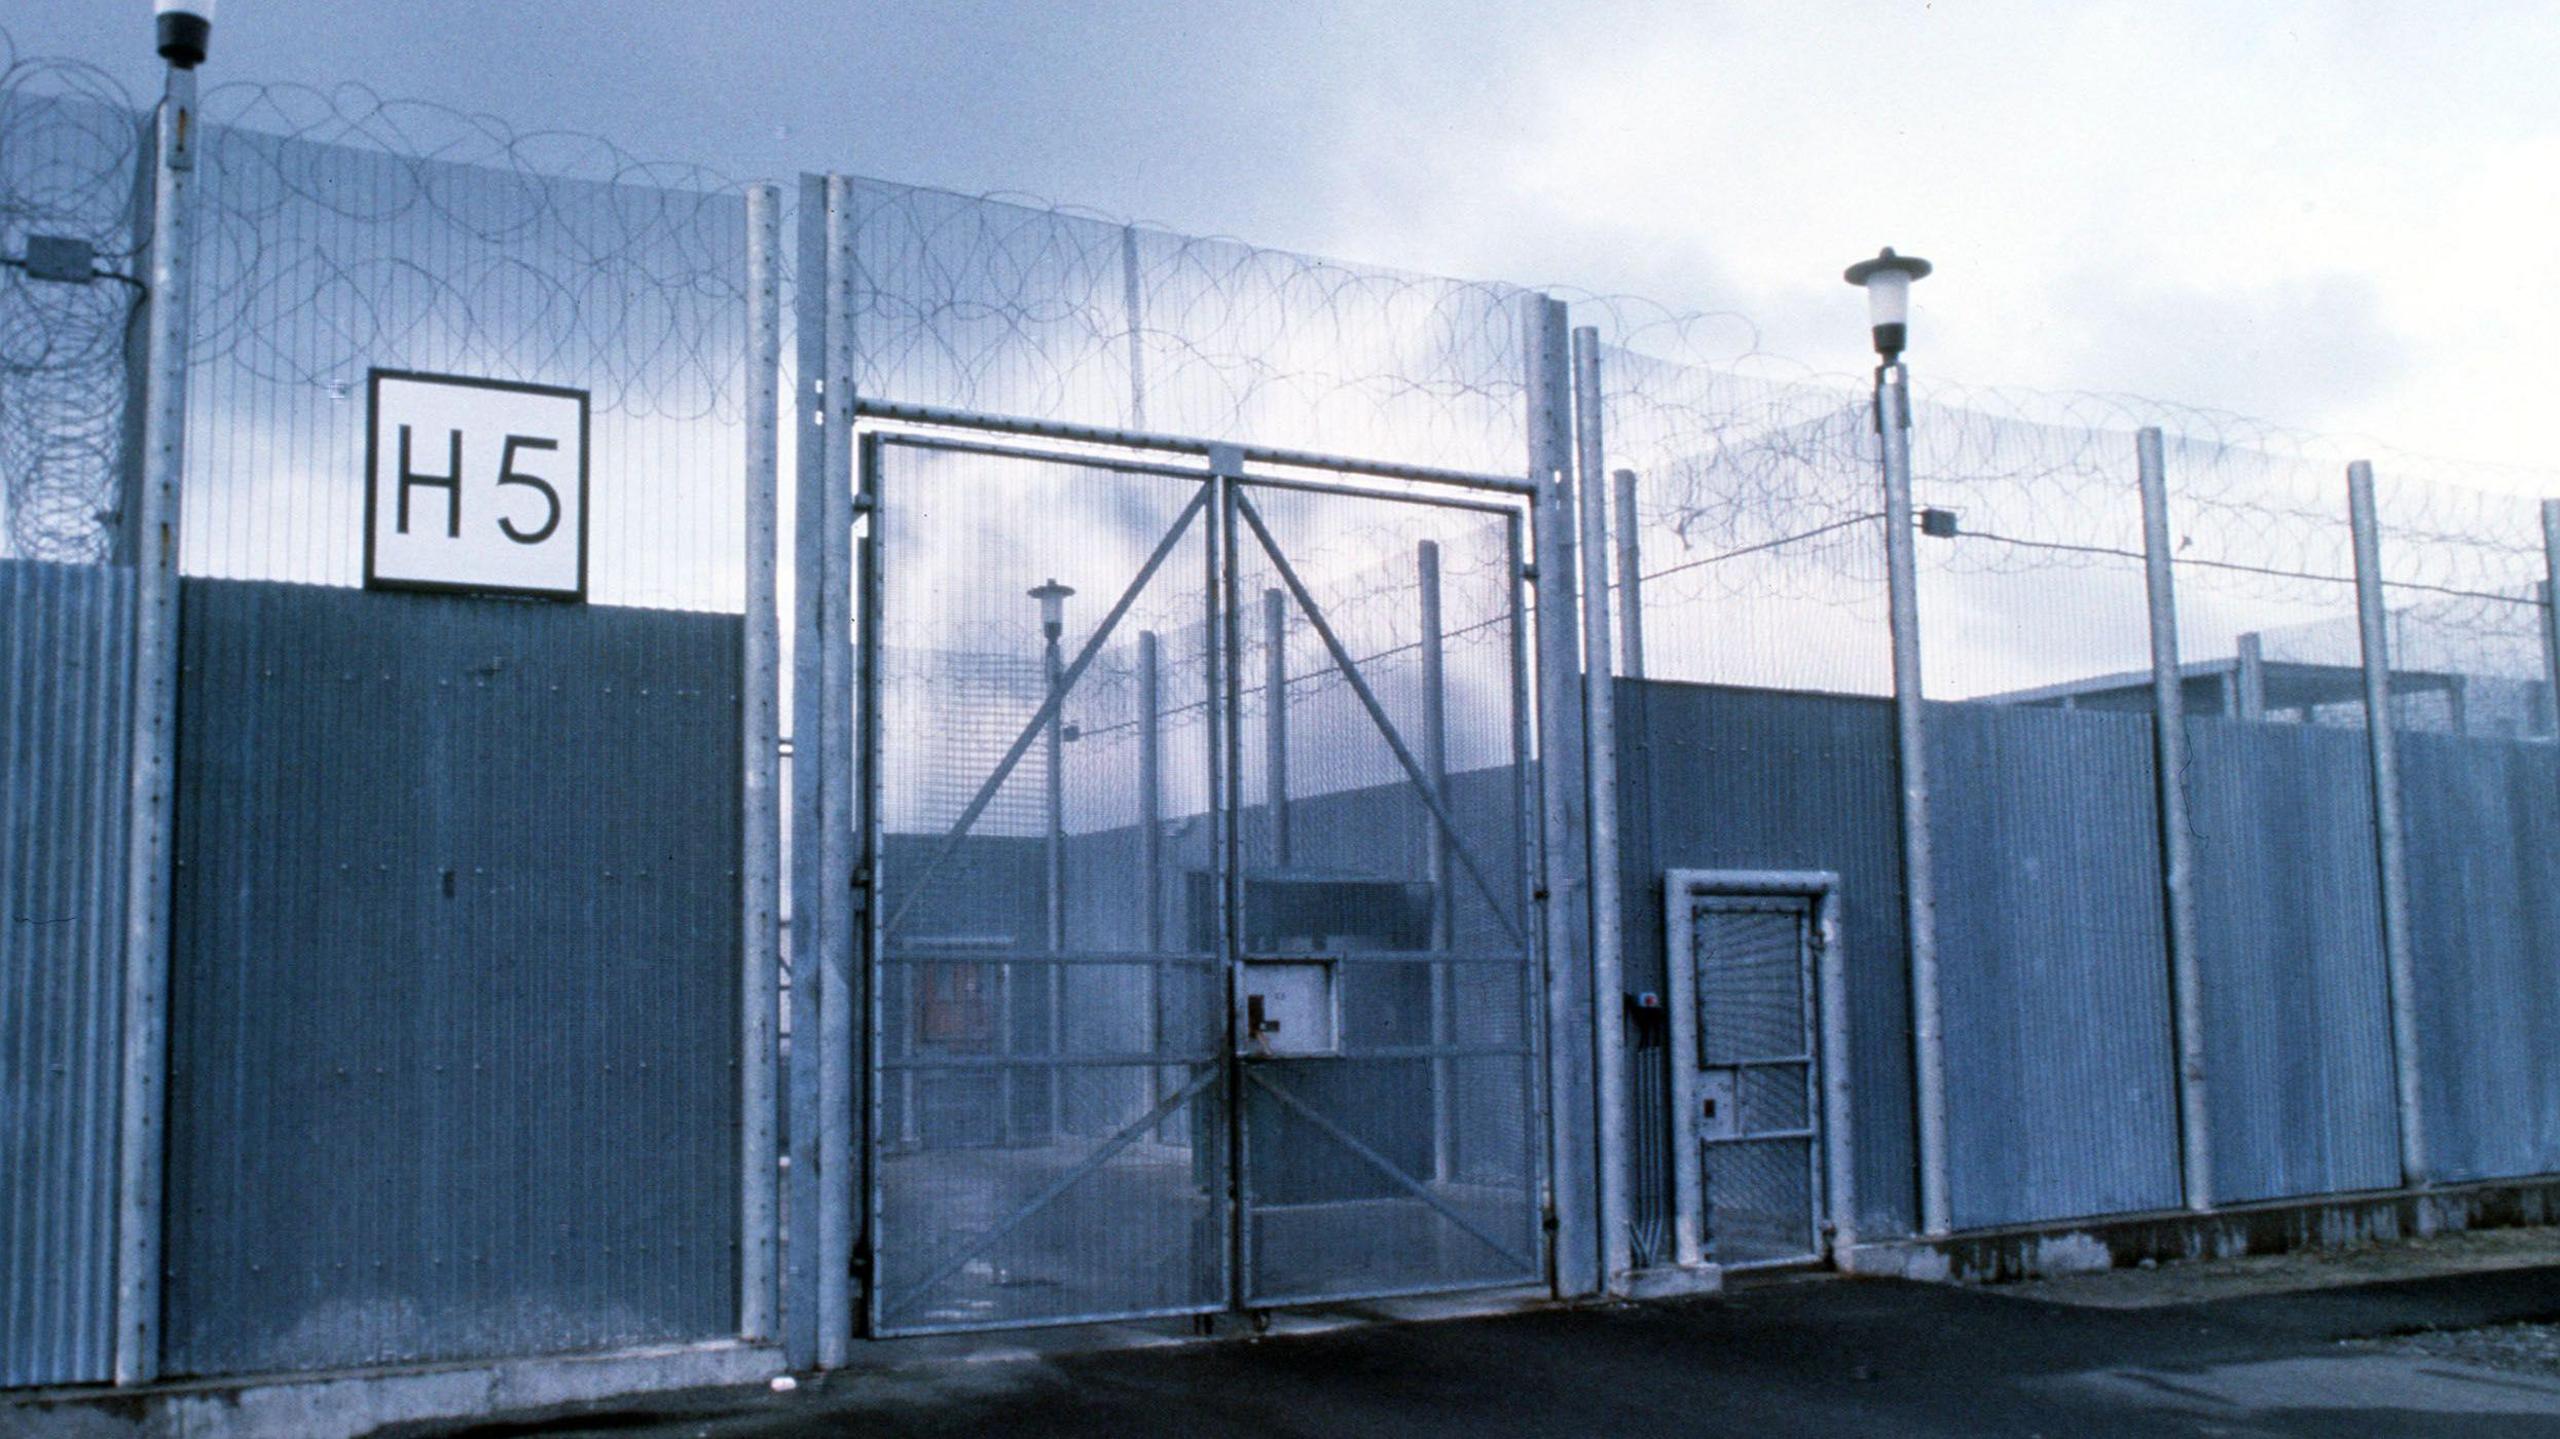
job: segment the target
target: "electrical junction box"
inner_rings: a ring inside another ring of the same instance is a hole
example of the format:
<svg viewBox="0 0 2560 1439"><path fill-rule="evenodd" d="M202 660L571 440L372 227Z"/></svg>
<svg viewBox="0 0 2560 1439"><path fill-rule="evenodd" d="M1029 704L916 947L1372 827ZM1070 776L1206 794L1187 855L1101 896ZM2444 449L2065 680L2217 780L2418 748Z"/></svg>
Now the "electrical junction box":
<svg viewBox="0 0 2560 1439"><path fill-rule="evenodd" d="M25 270L32 279L67 283L86 284L95 279L95 249L87 240L70 237L31 234L26 241Z"/></svg>

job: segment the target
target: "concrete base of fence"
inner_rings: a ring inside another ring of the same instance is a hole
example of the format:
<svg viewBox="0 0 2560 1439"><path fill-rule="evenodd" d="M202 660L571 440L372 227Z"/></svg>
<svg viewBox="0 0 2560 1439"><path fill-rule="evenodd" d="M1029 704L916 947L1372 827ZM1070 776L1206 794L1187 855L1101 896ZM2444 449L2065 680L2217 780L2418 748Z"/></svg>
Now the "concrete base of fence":
<svg viewBox="0 0 2560 1439"><path fill-rule="evenodd" d="M1933 1240L1911 1239L1860 1244L1842 1256L1839 1268L1854 1274L1959 1283L2001 1283L2133 1265L2339 1247L2471 1229L2560 1224L2560 1174L2521 1179L2230 1206L2208 1213L2168 1211L1965 1232Z"/></svg>
<svg viewBox="0 0 2560 1439"><path fill-rule="evenodd" d="M30 1392L0 1399L0 1434L11 1439L351 1439L388 1425L566 1405L647 1392L757 1383L784 1371L780 1349L734 1343L713 1343L467 1365L352 1371L161 1385L125 1390L70 1389Z"/></svg>
<svg viewBox="0 0 2560 1439"><path fill-rule="evenodd" d="M1718 1293L1726 1287L1723 1268L1713 1264L1701 1264L1693 1267L1670 1265L1633 1271L1626 1278L1626 1296L1633 1299L1658 1299Z"/></svg>

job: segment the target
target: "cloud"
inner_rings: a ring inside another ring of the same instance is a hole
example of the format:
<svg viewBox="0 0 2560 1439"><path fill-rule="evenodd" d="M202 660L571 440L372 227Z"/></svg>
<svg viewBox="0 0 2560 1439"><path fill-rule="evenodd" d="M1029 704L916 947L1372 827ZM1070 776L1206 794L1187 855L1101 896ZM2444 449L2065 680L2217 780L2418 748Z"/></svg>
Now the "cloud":
<svg viewBox="0 0 2560 1439"><path fill-rule="evenodd" d="M2370 277L2337 273L2279 279L2257 287L2213 289L2149 281L2148 276L2087 268L2059 277L2053 291L2071 297L2046 340L2073 353L2083 387L2166 397L2206 396L2213 407L2325 429L2352 425L2376 399L2390 395L2416 368L2412 344L2387 315L2380 285Z"/></svg>

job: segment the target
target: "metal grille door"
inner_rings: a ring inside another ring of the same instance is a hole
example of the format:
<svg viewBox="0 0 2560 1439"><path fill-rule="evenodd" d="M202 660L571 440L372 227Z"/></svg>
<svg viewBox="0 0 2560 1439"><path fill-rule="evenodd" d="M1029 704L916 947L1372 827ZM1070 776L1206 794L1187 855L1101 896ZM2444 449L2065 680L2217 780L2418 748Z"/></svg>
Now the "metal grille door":
<svg viewBox="0 0 2560 1439"><path fill-rule="evenodd" d="M1820 1257L1818 1143L1810 934L1807 910L1798 900L1700 899L1692 911L1698 1037L1699 1112L1691 1116L1702 1148L1706 1258L1726 1267L1811 1261Z"/></svg>
<svg viewBox="0 0 2560 1439"><path fill-rule="evenodd" d="M1253 1306L1530 1281L1540 1275L1533 953L1525 894L1524 711L1515 512L1255 483L1232 488L1228 532L1235 761L1234 894L1243 1302Z"/></svg>
<svg viewBox="0 0 2560 1439"><path fill-rule="evenodd" d="M1210 482L1103 465L990 455L886 440L871 461L879 508L872 1076L873 1332L894 1334L1220 1308L1228 1292L1224 977L1217 942L1212 750Z"/></svg>

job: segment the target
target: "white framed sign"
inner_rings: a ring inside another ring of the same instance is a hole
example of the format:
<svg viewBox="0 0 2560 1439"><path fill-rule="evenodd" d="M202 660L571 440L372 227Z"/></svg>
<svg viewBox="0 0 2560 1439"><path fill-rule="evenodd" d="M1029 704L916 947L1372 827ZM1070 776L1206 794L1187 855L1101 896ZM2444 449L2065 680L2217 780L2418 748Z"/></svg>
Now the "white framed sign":
<svg viewBox="0 0 2560 1439"><path fill-rule="evenodd" d="M366 587L506 594L582 600L586 590L589 394L582 390L485 379L374 369L369 374L365 581Z"/></svg>

